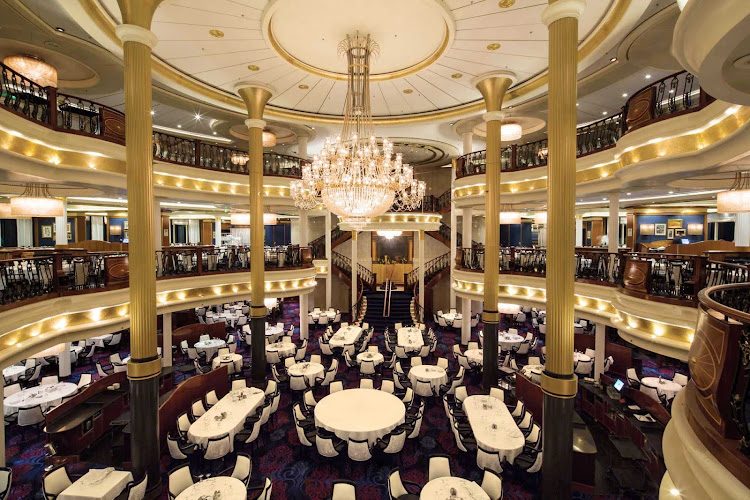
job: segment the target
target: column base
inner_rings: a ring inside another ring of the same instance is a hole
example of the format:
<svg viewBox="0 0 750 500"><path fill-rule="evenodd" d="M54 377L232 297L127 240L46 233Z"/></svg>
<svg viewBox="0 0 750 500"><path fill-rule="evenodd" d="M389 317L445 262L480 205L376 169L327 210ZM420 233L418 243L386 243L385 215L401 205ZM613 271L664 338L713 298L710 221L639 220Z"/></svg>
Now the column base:
<svg viewBox="0 0 750 500"><path fill-rule="evenodd" d="M542 495L545 500L567 500L571 498L573 447L573 433L572 416L574 409L575 398L564 399L544 394L543 440Z"/></svg>
<svg viewBox="0 0 750 500"><path fill-rule="evenodd" d="M157 491L161 490L160 458L158 406L159 394L159 376L149 378L134 380L129 380L130 391L131 431L131 457L133 477L137 480L142 478L144 474L148 474L148 491Z"/></svg>
<svg viewBox="0 0 750 500"><path fill-rule="evenodd" d="M251 382L253 386L260 386L265 384L266 375L265 338L265 316L261 317L251 317L250 323L251 329Z"/></svg>

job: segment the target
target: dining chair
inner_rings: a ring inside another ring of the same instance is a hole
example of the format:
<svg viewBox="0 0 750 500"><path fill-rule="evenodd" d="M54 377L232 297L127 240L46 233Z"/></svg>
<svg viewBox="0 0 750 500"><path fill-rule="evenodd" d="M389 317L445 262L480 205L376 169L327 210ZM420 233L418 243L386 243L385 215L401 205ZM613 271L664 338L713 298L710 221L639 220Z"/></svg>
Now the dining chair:
<svg viewBox="0 0 750 500"><path fill-rule="evenodd" d="M252 469L252 461L249 454L238 452L236 454L235 463L229 476L239 480L245 484L246 488L249 486Z"/></svg>
<svg viewBox="0 0 750 500"><path fill-rule="evenodd" d="M397 467L392 469L388 477L388 487L389 495L391 500L398 500L402 499L407 500L419 500L419 495L418 493L421 488L418 484L410 481L403 480L400 475L400 469ZM417 493L413 493L406 489L406 485L410 486Z"/></svg>
<svg viewBox="0 0 750 500"><path fill-rule="evenodd" d="M148 476L146 473L143 478L139 482L133 481L128 482L125 488L121 494L117 496L115 500L143 500L146 493L148 481Z"/></svg>
<svg viewBox="0 0 750 500"><path fill-rule="evenodd" d="M503 497L502 482L502 478L495 472L489 469L485 469L481 485L482 488L491 500L499 500Z"/></svg>
<svg viewBox="0 0 750 500"><path fill-rule="evenodd" d="M350 459L356 461L361 462L369 460L372 456L372 455L369 443L367 439L361 440L356 440L349 437L347 447L347 453Z"/></svg>
<svg viewBox="0 0 750 500"><path fill-rule="evenodd" d="M8 496L11 487L12 481L12 469L8 467L0 467L0 500L5 500Z"/></svg>
<svg viewBox="0 0 750 500"><path fill-rule="evenodd" d="M500 474L504 471L503 470L498 452L489 451L482 448L480 444L477 447L477 466L484 471L488 469Z"/></svg>
<svg viewBox="0 0 750 500"><path fill-rule="evenodd" d="M43 491L46 500L53 500L67 488L73 484L68 474L65 464L61 464L51 469L42 476L42 481Z"/></svg>
<svg viewBox="0 0 750 500"><path fill-rule="evenodd" d="M170 500L174 500L186 489L194 484L195 479L191 473L188 464L184 464L178 466L170 471L168 475L168 493Z"/></svg>
<svg viewBox="0 0 750 500"><path fill-rule="evenodd" d="M225 434L221 436L209 439L205 447L203 455L203 460L217 460L222 459L230 453L231 449L231 438L229 434Z"/></svg>
<svg viewBox="0 0 750 500"><path fill-rule="evenodd" d="M428 467L428 481L443 477L451 477L450 463L450 459L448 455L436 454L430 456Z"/></svg>
<svg viewBox="0 0 750 500"><path fill-rule="evenodd" d="M352 481L346 480L338 480L333 483L332 495L330 500L356 500L356 483Z"/></svg>
<svg viewBox="0 0 750 500"><path fill-rule="evenodd" d="M184 460L194 453L198 447L198 445L190 443L183 439L181 437L170 432L167 435L168 450L172 459L175 460Z"/></svg>

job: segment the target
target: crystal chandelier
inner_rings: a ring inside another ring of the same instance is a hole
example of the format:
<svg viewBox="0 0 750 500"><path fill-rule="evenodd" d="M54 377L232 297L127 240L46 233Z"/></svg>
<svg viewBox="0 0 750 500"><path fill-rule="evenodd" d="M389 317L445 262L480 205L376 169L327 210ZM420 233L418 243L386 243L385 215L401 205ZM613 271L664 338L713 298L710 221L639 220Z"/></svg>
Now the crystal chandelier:
<svg viewBox="0 0 750 500"><path fill-rule="evenodd" d="M262 147L272 147L277 145L277 139L275 134L271 132L267 131L262 131Z"/></svg>
<svg viewBox="0 0 750 500"><path fill-rule="evenodd" d="M717 193L717 211L725 213L743 213L750 212L750 172L736 172L735 177L735 181L729 190Z"/></svg>
<svg viewBox="0 0 750 500"><path fill-rule="evenodd" d="M521 213L515 210L512 205L504 205L501 207L501 211L499 215L499 224L506 225L521 224Z"/></svg>
<svg viewBox="0 0 750 500"><path fill-rule="evenodd" d="M520 124L513 122L507 122L501 124L501 141L505 142L510 141L519 140L522 136L522 128Z"/></svg>
<svg viewBox="0 0 750 500"><path fill-rule="evenodd" d="M47 184L39 183L27 183L25 189L21 196L11 198L10 201L11 214L15 217L59 217L63 216L64 208L62 200L53 197L50 193Z"/></svg>
<svg viewBox="0 0 750 500"><path fill-rule="evenodd" d="M374 132L370 101L370 87L369 82L371 57L379 52L379 46L370 37L358 33L347 37L339 45L339 52L346 55L348 72L348 85L342 133L334 138L326 138L323 148L313 159L313 163L302 168L302 181L294 181L291 185L291 193L297 207L303 210L309 210L322 203L333 213L355 230L361 230L372 218L382 214L391 208L398 197L412 194L413 172L410 166L402 163L401 155L397 154L393 160L393 144L384 138L379 148ZM419 206L421 199L414 206Z"/></svg>
<svg viewBox="0 0 750 500"><path fill-rule="evenodd" d="M12 55L4 58L3 63L8 67L42 87L57 87L58 83L57 69L36 56L30 55Z"/></svg>
<svg viewBox="0 0 750 500"><path fill-rule="evenodd" d="M403 189L395 199L392 210L397 211L410 211L414 210L420 206L424 197L426 189L426 182L414 180L408 188Z"/></svg>
<svg viewBox="0 0 750 500"><path fill-rule="evenodd" d="M241 152L234 152L231 156L230 161L235 165L242 165L246 164L249 160L249 156L247 153Z"/></svg>

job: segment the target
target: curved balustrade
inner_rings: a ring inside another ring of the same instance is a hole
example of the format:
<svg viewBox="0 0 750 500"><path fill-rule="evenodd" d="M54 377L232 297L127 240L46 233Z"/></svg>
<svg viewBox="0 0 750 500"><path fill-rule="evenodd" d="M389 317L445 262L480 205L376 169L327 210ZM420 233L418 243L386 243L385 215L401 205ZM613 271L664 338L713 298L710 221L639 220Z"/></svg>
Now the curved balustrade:
<svg viewBox="0 0 750 500"><path fill-rule="evenodd" d="M128 286L128 252L100 252L77 255L61 252L57 252L49 256L0 260L0 308L6 309L32 301L60 296L119 288ZM158 279L162 279L236 272L248 272L250 268L250 247L215 248L211 247L171 247L155 252L155 267ZM296 246L265 248L264 261L266 271L313 267L309 248Z"/></svg>
<svg viewBox="0 0 750 500"><path fill-rule="evenodd" d="M60 93L53 87L42 87L0 63L0 106L25 118L58 131L85 135L121 144L125 144L125 115L116 109L79 97ZM247 151L217 145L155 131L153 135L153 157L157 160L200 168L244 174L248 173L246 162L233 163L232 156L247 155ZM270 152L263 152L264 175L297 178L301 178L302 167L307 161L296 157Z"/></svg>
<svg viewBox="0 0 750 500"><path fill-rule="evenodd" d="M746 283L750 278L747 266L721 261L709 260L706 256L624 252L612 253L601 250L578 248L575 254L575 279L579 282L620 286L623 292L636 297L673 303L680 305L696 306L698 292L708 286L732 283ZM500 248L499 258L500 272L504 274L520 274L532 276L546 276L546 248ZM457 253L456 268L462 270L484 272L485 250L481 247L469 248L460 248Z"/></svg>
<svg viewBox="0 0 750 500"><path fill-rule="evenodd" d="M450 266L450 252L448 252L428 261L424 265L425 273L424 277L425 283L428 283L442 271ZM418 286L419 278L419 273L420 267L416 267L404 275L405 290L408 291L412 290Z"/></svg>
<svg viewBox="0 0 750 500"><path fill-rule="evenodd" d="M748 406L750 395L750 283L733 283L707 288L699 292L699 319L689 356L691 379L686 386L685 395L687 421L694 432L714 457L739 480L750 488L750 410Z"/></svg>
<svg viewBox="0 0 750 500"><path fill-rule="evenodd" d="M701 89L696 78L688 72L680 72L654 82L635 93L627 102L622 112L595 122L577 127L577 158L613 147L624 134L664 119L699 110L714 100ZM531 143L507 146L501 149L501 171L508 172L543 166L547 166L548 145L547 138ZM486 173L486 151L478 151L456 158L456 178Z"/></svg>

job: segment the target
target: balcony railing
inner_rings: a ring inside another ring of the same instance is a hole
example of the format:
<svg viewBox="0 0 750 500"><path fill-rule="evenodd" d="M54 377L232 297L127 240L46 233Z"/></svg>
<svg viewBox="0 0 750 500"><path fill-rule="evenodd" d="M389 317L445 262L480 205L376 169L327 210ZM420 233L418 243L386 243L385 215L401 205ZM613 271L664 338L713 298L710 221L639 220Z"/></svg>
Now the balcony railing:
<svg viewBox="0 0 750 500"><path fill-rule="evenodd" d="M59 93L55 87L42 87L0 63L0 106L25 118L55 130L89 136L121 144L125 143L125 115L116 109L80 97ZM153 156L155 160L207 169L244 174L248 174L247 163L233 163L231 157L248 153L242 150L154 131L153 136ZM301 168L307 161L296 157L270 152L263 152L264 175L297 178L301 178Z"/></svg>
<svg viewBox="0 0 750 500"><path fill-rule="evenodd" d="M626 294L689 306L696 306L698 292L708 286L731 283L747 283L750 279L747 266L720 261L711 261L705 256L623 252L617 253L579 248L575 252L575 281L620 286ZM546 248L526 248L506 247L499 250L499 271L504 274L522 274L532 276L546 276ZM485 249L480 247L458 249L456 268L471 271L485 271Z"/></svg>
<svg viewBox="0 0 750 500"><path fill-rule="evenodd" d="M680 72L653 83L634 94L627 102L622 112L595 122L577 128L577 158L614 147L622 135L660 120L699 110L714 100L700 88L696 76L686 72ZM547 138L529 143L509 146L501 149L501 172L508 172L543 166L547 166L548 146ZM478 151L456 158L456 178L486 173L486 151Z"/></svg>
<svg viewBox="0 0 750 500"><path fill-rule="evenodd" d="M40 299L101 290L121 288L128 285L128 252L100 252L77 255L56 252L50 256L12 259L0 261L0 306L10 306ZM212 247L171 247L155 252L155 271L158 279L250 271L249 247L216 248ZM266 247L264 254L264 265L266 271L313 267L309 248L296 246L283 247Z"/></svg>
<svg viewBox="0 0 750 500"><path fill-rule="evenodd" d="M424 264L425 274L425 284L430 282L434 278L442 271L450 266L450 252L446 253L428 261ZM404 275L405 290L408 291L412 290L418 286L420 268L416 267Z"/></svg>

